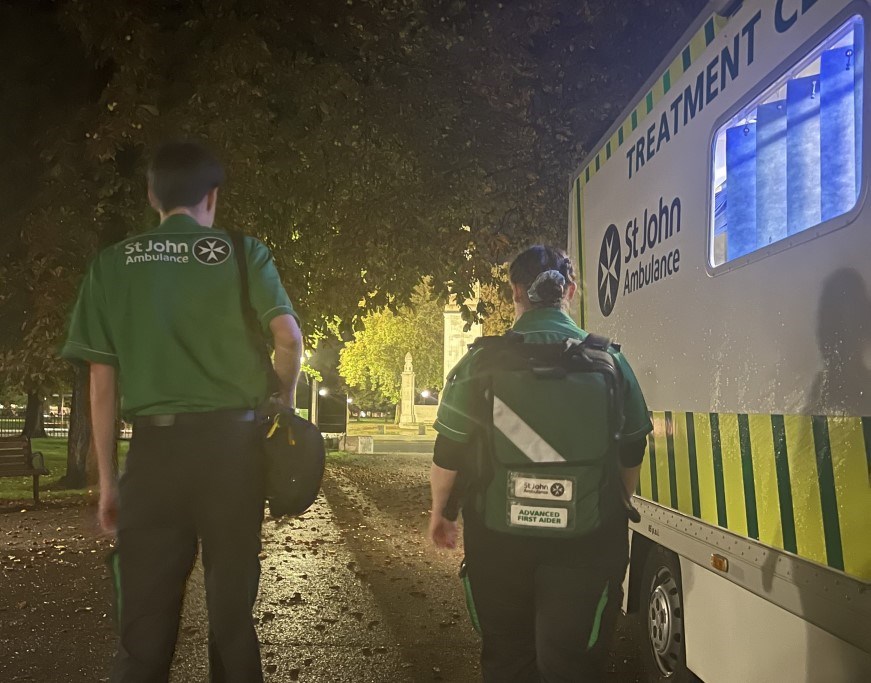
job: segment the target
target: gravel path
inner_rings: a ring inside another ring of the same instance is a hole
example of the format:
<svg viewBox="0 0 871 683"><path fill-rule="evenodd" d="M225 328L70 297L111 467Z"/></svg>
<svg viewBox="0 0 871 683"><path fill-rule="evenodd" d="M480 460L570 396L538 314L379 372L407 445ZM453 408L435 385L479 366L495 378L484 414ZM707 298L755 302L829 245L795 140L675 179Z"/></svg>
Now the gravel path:
<svg viewBox="0 0 871 683"><path fill-rule="evenodd" d="M479 640L470 626L456 572L462 554L434 550L424 540L428 505L428 456L415 454L343 456L330 460L321 498L303 518L264 523L263 577L256 612L267 681L336 681L363 682L476 681ZM111 541L98 535L91 506L20 507L0 505L0 681L105 681L114 643L110 584L104 562ZM201 569L198 565L191 577L172 681L206 681L206 628ZM609 683L641 681L626 624L620 625L610 666Z"/></svg>

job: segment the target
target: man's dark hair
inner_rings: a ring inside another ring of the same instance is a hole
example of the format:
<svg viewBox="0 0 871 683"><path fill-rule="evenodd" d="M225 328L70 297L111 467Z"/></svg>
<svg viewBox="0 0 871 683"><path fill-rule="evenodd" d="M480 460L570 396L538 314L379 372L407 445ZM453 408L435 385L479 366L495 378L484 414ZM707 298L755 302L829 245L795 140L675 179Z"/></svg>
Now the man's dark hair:
<svg viewBox="0 0 871 683"><path fill-rule="evenodd" d="M208 192L222 184L225 178L224 170L214 155L198 142L169 142L160 146L151 161L147 173L149 187L161 210L167 212L177 208L196 206L205 197Z"/></svg>

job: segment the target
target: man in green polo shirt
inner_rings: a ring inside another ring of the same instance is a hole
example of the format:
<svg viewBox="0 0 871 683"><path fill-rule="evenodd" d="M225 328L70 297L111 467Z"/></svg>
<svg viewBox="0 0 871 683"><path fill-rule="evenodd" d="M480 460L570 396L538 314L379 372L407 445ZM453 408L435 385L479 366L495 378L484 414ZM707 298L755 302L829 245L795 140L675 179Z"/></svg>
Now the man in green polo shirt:
<svg viewBox="0 0 871 683"><path fill-rule="evenodd" d="M300 365L301 335L296 316L265 244L246 236L244 254L235 253L228 233L212 228L224 170L209 152L196 143L169 143L158 150L148 170L148 196L162 220L157 228L118 243L98 255L82 283L62 356L90 365L92 424L100 477L99 521L106 531L117 534L120 640L111 680L118 682L167 680L174 650L185 585L201 543L209 617L209 660L212 681L251 682L262 681L259 647L251 613L259 582L260 529L263 515L264 472L255 410L268 396L264 353L246 325L236 259L246 259L250 301L275 349L274 366L281 383L281 399L292 407ZM122 413L135 426L125 471L118 484L112 465L117 390Z"/></svg>
<svg viewBox="0 0 871 683"><path fill-rule="evenodd" d="M481 359L489 351L483 344L469 352L449 375L435 425L437 435L431 475L432 505L429 536L437 547L455 548L458 530L451 498L459 470L468 476L480 451L489 459L479 479L474 479L462 500L466 575L482 637L482 673L485 681L599 681L603 656L622 598L622 582L628 561L627 500L635 489L651 423L646 404L631 368L621 353L610 350L623 382L623 424L618 448L594 450L591 444L611 441L605 408L589 402L584 412L575 403L580 395L558 380L528 380L550 384L513 386L497 380ZM561 250L536 245L517 256L510 269L516 318L513 330L516 344L565 344L567 340L585 340L587 336L563 310L576 291L571 262ZM505 462L494 463L497 435L505 453L515 448L522 462L503 479L496 477ZM602 470L591 467L594 452L602 458ZM529 424L545 424L550 431L538 433ZM584 503L598 499L597 507Z"/></svg>

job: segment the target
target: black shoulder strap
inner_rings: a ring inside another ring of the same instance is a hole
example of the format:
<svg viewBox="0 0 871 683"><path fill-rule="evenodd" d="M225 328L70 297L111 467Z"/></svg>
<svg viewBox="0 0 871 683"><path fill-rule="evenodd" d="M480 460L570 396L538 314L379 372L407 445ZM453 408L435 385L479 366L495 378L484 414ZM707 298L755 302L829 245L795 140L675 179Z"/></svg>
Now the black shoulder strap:
<svg viewBox="0 0 871 683"><path fill-rule="evenodd" d="M264 366L267 376L267 384L270 395L278 391L281 385L280 380L274 369L258 319L255 309L251 303L246 252L244 235L237 231L227 231L233 246L234 257L240 278L240 296L242 313L251 339L258 351Z"/></svg>
<svg viewBox="0 0 871 683"><path fill-rule="evenodd" d="M621 368L614 355L620 350L619 345L612 343L608 337L592 333L588 333L587 337L576 347L589 361L598 366L601 372L609 378L610 390L612 402L612 413L614 420L612 427L615 442L620 440L625 420L624 405L624 378Z"/></svg>
<svg viewBox="0 0 871 683"><path fill-rule="evenodd" d="M583 342L586 347L601 351L608 351L611 345L611 340L607 337L593 333L589 333Z"/></svg>
<svg viewBox="0 0 871 683"><path fill-rule="evenodd" d="M478 337L469 347L470 350L474 349L497 346L502 346L519 343L523 341L523 335L513 330L509 330L502 335L491 335Z"/></svg>

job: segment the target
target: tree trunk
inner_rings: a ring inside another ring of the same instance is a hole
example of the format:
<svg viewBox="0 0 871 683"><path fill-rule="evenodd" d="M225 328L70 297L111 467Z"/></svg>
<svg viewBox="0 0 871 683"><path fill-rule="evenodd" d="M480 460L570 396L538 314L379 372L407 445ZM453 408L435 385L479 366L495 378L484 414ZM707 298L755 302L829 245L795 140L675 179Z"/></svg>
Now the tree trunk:
<svg viewBox="0 0 871 683"><path fill-rule="evenodd" d="M76 366L75 370L70 405L70 424L68 436L67 469L63 481L64 485L69 488L82 488L87 482L87 462L90 449L92 432L90 418L89 385L89 368Z"/></svg>
<svg viewBox="0 0 871 683"><path fill-rule="evenodd" d="M23 431L23 435L29 438L44 438L47 436L44 428L44 422L43 409L44 403L41 390L33 392L29 392L27 396L27 403Z"/></svg>
<svg viewBox="0 0 871 683"><path fill-rule="evenodd" d="M89 367L76 367L70 403L70 425L68 437L67 469L61 483L68 488L81 488L89 484L97 484L99 475L93 442L91 421ZM113 443L113 461L115 472L118 468L117 439ZM116 419L116 433L120 423Z"/></svg>

